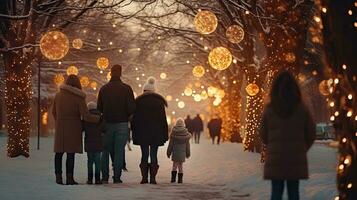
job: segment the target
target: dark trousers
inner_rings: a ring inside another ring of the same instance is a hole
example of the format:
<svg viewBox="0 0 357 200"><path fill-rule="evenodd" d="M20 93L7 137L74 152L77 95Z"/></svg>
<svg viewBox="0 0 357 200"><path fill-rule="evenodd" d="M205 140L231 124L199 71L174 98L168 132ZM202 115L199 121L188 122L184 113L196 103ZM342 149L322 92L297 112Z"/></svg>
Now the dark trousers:
<svg viewBox="0 0 357 200"><path fill-rule="evenodd" d="M272 191L271 200L282 200L283 190L284 192L284 186L285 180L272 180ZM289 200L299 200L299 180L286 180L287 185L288 197Z"/></svg>
<svg viewBox="0 0 357 200"><path fill-rule="evenodd" d="M75 153L67 153L66 164L66 174L72 174L73 176L74 170L74 165L75 157ZM62 174L62 158L64 154L65 153L55 153L55 173L58 174Z"/></svg>
<svg viewBox="0 0 357 200"><path fill-rule="evenodd" d="M199 144L201 132L197 131L198 132L194 132L194 140L196 144Z"/></svg>
<svg viewBox="0 0 357 200"><path fill-rule="evenodd" d="M101 152L87 152L87 156L88 160L87 161L88 173L88 177L93 177L93 164L95 167L95 173L96 175L100 175L101 167Z"/></svg>
<svg viewBox="0 0 357 200"><path fill-rule="evenodd" d="M214 144L216 136L218 139L217 140L217 144L221 144L220 143L221 136L219 135L214 136L210 137L212 138L212 144Z"/></svg>
<svg viewBox="0 0 357 200"><path fill-rule="evenodd" d="M154 145L140 145L141 149L142 156L141 159L141 163L148 163L149 157L150 155L150 160L151 164L156 165L158 164L157 154L158 152L158 146Z"/></svg>

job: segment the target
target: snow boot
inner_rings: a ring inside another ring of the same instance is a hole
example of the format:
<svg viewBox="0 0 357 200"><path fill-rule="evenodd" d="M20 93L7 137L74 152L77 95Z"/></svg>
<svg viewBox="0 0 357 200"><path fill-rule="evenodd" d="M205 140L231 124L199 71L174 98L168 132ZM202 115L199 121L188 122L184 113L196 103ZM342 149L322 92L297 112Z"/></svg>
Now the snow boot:
<svg viewBox="0 0 357 200"><path fill-rule="evenodd" d="M62 174L56 174L56 183L62 185L63 185L63 183Z"/></svg>
<svg viewBox="0 0 357 200"><path fill-rule="evenodd" d="M140 183L140 184L144 184L148 183L148 178L149 168L149 164L147 163L141 163L139 166L141 171L142 179Z"/></svg>
<svg viewBox="0 0 357 200"><path fill-rule="evenodd" d="M102 184L102 182L100 178L100 174L95 174L95 184L97 185Z"/></svg>
<svg viewBox="0 0 357 200"><path fill-rule="evenodd" d="M175 183L176 181L176 179L177 171L171 171L171 183Z"/></svg>
<svg viewBox="0 0 357 200"><path fill-rule="evenodd" d="M67 174L66 179L66 185L78 185L78 183L74 180L73 175L74 174Z"/></svg>
<svg viewBox="0 0 357 200"><path fill-rule="evenodd" d="M91 185L92 183L93 185L93 174L88 174L88 177L87 184Z"/></svg>
<svg viewBox="0 0 357 200"><path fill-rule="evenodd" d="M101 182L103 183L101 184L108 184L109 183L108 178L102 178Z"/></svg>
<svg viewBox="0 0 357 200"><path fill-rule="evenodd" d="M178 173L178 183L183 183L183 173Z"/></svg>
<svg viewBox="0 0 357 200"><path fill-rule="evenodd" d="M150 164L150 184L157 184L156 180L156 176L159 168L159 165L155 164L157 165Z"/></svg>

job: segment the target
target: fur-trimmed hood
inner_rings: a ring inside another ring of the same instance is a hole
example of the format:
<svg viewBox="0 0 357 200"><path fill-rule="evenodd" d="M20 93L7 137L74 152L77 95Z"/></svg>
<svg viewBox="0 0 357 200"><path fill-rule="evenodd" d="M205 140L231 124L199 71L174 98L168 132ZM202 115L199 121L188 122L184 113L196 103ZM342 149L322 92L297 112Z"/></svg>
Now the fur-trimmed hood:
<svg viewBox="0 0 357 200"><path fill-rule="evenodd" d="M81 90L79 89L66 84L64 84L60 86L60 90L64 90L69 92L82 98L86 98L86 94Z"/></svg>
<svg viewBox="0 0 357 200"><path fill-rule="evenodd" d="M170 136L170 138L178 141L185 142L191 138L191 134L188 132L187 128L179 126L174 126L172 130L172 132Z"/></svg>
<svg viewBox="0 0 357 200"><path fill-rule="evenodd" d="M165 106L168 107L168 104L165 98L159 94L154 92L147 91L137 97L136 99L138 99L138 100L142 98L149 97L147 96L152 96L159 99L163 101Z"/></svg>

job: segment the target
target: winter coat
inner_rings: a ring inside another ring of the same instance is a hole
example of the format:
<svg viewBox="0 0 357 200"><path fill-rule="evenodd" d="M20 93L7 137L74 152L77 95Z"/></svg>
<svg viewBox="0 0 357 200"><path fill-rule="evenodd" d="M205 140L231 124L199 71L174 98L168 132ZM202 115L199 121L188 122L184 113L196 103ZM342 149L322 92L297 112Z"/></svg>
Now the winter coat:
<svg viewBox="0 0 357 200"><path fill-rule="evenodd" d="M128 122L130 117L133 113L135 109L135 104L133 92L131 87L120 80L120 78L113 77L110 81L100 89L98 96L98 103L97 107L100 112L103 113L104 120L109 123L115 123Z"/></svg>
<svg viewBox="0 0 357 200"><path fill-rule="evenodd" d="M136 109L134 113L133 118L131 125L132 131L133 143L136 145L153 145L162 146L168 139L168 127L165 110L165 106L167 106L166 100L160 95L156 93L150 92L145 92L145 93L136 98Z"/></svg>
<svg viewBox="0 0 357 200"><path fill-rule="evenodd" d="M191 135L185 127L177 127L175 126L172 131L172 132L170 136L170 140L169 145L167 149L167 156L169 157L171 156L172 161L177 162L185 162L185 158L189 158L190 156L190 143L189 141L191 137Z"/></svg>
<svg viewBox="0 0 357 200"><path fill-rule="evenodd" d="M95 123L91 122L83 121L83 128L85 135L85 151L88 152L102 152L103 150L103 138L102 138L105 131L105 126L103 122ZM100 116L100 112L96 109L92 109L88 111L92 114L94 114Z"/></svg>
<svg viewBox="0 0 357 200"><path fill-rule="evenodd" d="M59 153L63 152L68 153L83 153L82 130L82 119L86 121L93 122L98 122L100 118L98 115L93 115L89 113L85 99L86 95L81 90L71 86L67 85L62 85L59 92L55 95L52 111L55 121L55 131L54 152Z"/></svg>
<svg viewBox="0 0 357 200"><path fill-rule="evenodd" d="M209 129L209 133L211 137L217 136L221 135L222 121L220 118L215 118L217 119L212 119L208 122L207 127Z"/></svg>
<svg viewBox="0 0 357 200"><path fill-rule="evenodd" d="M186 126L186 127L191 134L193 131L193 119L187 117L184 121Z"/></svg>
<svg viewBox="0 0 357 200"><path fill-rule="evenodd" d="M196 116L192 121L192 131L195 132L202 132L204 128L203 126L203 122L201 118L198 116Z"/></svg>
<svg viewBox="0 0 357 200"><path fill-rule="evenodd" d="M281 117L275 113L271 105L267 106L263 114L260 130L260 135L263 143L267 146L266 157L264 168L264 179L279 180L289 180L308 179L308 173L307 152L313 144L316 135L315 124L308 110L304 105L300 104L297 107L289 117Z"/></svg>

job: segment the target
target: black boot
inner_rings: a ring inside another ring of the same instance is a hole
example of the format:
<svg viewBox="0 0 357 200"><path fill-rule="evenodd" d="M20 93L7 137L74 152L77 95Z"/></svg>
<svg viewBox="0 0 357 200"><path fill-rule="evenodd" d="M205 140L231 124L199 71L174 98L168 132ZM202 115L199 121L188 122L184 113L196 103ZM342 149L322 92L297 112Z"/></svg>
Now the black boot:
<svg viewBox="0 0 357 200"><path fill-rule="evenodd" d="M175 183L176 181L176 179L177 171L171 171L171 183Z"/></svg>
<svg viewBox="0 0 357 200"><path fill-rule="evenodd" d="M62 185L63 185L63 183L62 174L56 174L56 183Z"/></svg>
<svg viewBox="0 0 357 200"><path fill-rule="evenodd" d="M74 174L67 174L66 179L66 185L78 185L78 183L74 180L73 175Z"/></svg>
<svg viewBox="0 0 357 200"><path fill-rule="evenodd" d="M88 174L88 177L87 184L91 184L89 185L93 184L93 174Z"/></svg>
<svg viewBox="0 0 357 200"><path fill-rule="evenodd" d="M95 185L102 184L101 178L100 177L100 173L96 174L95 175L95 184L97 184Z"/></svg>
<svg viewBox="0 0 357 200"><path fill-rule="evenodd" d="M183 183L183 173L178 173L178 183Z"/></svg>
<svg viewBox="0 0 357 200"><path fill-rule="evenodd" d="M139 166L141 171L142 179L140 183L140 184L144 184L148 183L148 178L149 168L149 164L147 163L141 163Z"/></svg>
<svg viewBox="0 0 357 200"><path fill-rule="evenodd" d="M157 184L156 180L156 176L159 168L159 165L156 165L150 164L150 184Z"/></svg>

